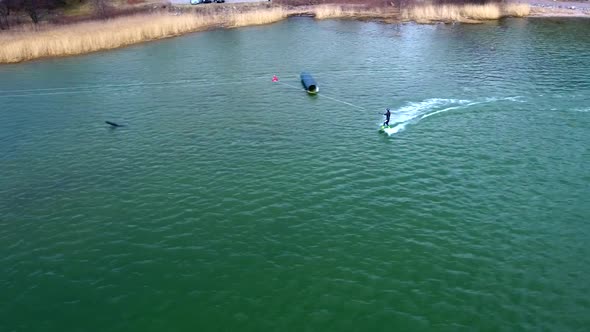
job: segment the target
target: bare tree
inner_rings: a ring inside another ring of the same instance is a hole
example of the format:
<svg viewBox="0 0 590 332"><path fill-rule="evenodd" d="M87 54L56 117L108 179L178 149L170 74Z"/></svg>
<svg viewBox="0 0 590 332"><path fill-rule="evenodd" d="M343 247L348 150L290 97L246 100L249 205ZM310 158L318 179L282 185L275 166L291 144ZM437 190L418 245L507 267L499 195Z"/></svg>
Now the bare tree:
<svg viewBox="0 0 590 332"><path fill-rule="evenodd" d="M14 12L18 14L24 12L28 14L32 21L36 24L41 20L44 15L55 9L66 5L66 0L0 0L0 29L8 29L10 26L9 15ZM18 15L17 17L17 24L18 22Z"/></svg>
<svg viewBox="0 0 590 332"><path fill-rule="evenodd" d="M4 0L0 0L0 30L4 30L10 28L8 21L9 9L8 5Z"/></svg>
<svg viewBox="0 0 590 332"><path fill-rule="evenodd" d="M97 16L101 18L107 18L109 14L109 10L108 1L106 0L91 0L92 4L93 4L94 10Z"/></svg>
<svg viewBox="0 0 590 332"><path fill-rule="evenodd" d="M24 3L24 8L25 10L32 20L35 25L39 22L39 9L38 5L37 0L25 0Z"/></svg>

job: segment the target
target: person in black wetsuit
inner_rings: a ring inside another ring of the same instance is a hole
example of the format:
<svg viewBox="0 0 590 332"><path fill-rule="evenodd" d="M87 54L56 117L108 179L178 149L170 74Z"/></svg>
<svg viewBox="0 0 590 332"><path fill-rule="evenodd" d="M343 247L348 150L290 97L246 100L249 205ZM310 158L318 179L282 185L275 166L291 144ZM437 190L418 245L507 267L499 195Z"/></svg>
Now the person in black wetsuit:
<svg viewBox="0 0 590 332"><path fill-rule="evenodd" d="M390 125L389 124L390 118L391 113L389 108L387 108L385 113L384 114L386 117L386 119L383 125L386 126Z"/></svg>

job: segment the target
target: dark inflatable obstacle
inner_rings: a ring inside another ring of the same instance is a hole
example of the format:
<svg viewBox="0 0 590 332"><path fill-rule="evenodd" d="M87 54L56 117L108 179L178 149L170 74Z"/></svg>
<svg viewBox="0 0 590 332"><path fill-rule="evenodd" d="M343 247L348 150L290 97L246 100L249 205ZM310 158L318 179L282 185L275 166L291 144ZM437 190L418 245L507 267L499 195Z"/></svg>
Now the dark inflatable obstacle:
<svg viewBox="0 0 590 332"><path fill-rule="evenodd" d="M316 94L319 92L319 88L314 78L310 74L306 72L302 72L300 75L301 81L307 92L311 94Z"/></svg>

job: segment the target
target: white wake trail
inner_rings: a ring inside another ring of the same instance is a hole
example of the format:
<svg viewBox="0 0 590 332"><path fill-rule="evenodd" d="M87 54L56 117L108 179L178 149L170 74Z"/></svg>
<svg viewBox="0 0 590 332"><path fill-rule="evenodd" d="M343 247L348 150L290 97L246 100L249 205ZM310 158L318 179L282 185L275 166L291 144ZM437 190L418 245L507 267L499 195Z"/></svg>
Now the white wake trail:
<svg viewBox="0 0 590 332"><path fill-rule="evenodd" d="M447 112L452 110L465 109L475 105L481 104L492 103L498 101L504 101L523 102L518 95L517 97L495 98L487 98L477 101L454 99L440 99L442 98L429 99L419 102L410 103L406 106L392 112L392 116L389 122L397 124L393 127L384 129L384 132L391 136L404 130L409 123L415 124L422 120L437 114Z"/></svg>

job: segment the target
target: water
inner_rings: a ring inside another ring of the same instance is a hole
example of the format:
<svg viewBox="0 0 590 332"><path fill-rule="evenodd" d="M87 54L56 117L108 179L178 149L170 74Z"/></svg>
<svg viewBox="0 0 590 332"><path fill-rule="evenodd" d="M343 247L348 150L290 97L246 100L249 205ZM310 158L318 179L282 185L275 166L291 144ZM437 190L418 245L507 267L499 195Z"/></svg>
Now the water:
<svg viewBox="0 0 590 332"><path fill-rule="evenodd" d="M590 324L590 245L590 170L590 70L590 20L509 20L479 25L396 25L334 20L317 22L303 17L268 26L200 33L109 52L0 67L0 331L268 331L533 330L564 331L585 330ZM320 96L306 96L297 78L301 69L313 73L321 88ZM377 132L386 106L392 109L396 127L387 134ZM104 120L128 125L110 130ZM281 83L270 82L276 73Z"/></svg>

